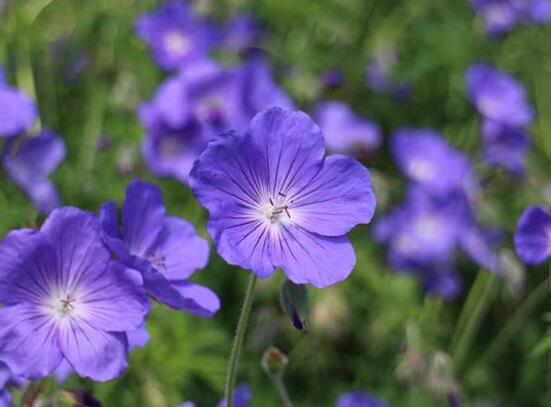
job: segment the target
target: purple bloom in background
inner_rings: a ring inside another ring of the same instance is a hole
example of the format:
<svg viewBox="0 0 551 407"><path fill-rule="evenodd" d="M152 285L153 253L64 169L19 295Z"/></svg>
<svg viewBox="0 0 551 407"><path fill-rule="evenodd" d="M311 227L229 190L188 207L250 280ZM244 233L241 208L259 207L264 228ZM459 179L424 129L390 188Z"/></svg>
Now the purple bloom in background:
<svg viewBox="0 0 551 407"><path fill-rule="evenodd" d="M390 405L370 395L366 392L358 390L352 391L342 394L337 400L334 407L390 407Z"/></svg>
<svg viewBox="0 0 551 407"><path fill-rule="evenodd" d="M317 125L303 112L287 112L279 108L270 108L254 117L246 131L226 133L213 140L196 162L190 176L191 187L198 200L210 213L208 228L220 254L228 263L250 269L261 278L269 277L279 266L295 284L309 283L317 287L325 287L346 279L355 265L355 251L345 235L356 225L370 223L375 209L375 199L368 170L355 160L339 155L325 157L324 140Z"/></svg>
<svg viewBox="0 0 551 407"><path fill-rule="evenodd" d="M469 68L466 75L467 91L471 102L483 117L511 126L524 126L529 124L533 121L535 113L533 108L529 102L523 85L510 75L494 68L487 64L475 64Z"/></svg>
<svg viewBox="0 0 551 407"><path fill-rule="evenodd" d="M137 34L143 41L147 43L155 60L160 67L167 70L173 70L194 63L207 57L217 35L209 23L200 19L189 6L186 2L174 2L166 2L159 8L143 15L137 20L136 27Z"/></svg>
<svg viewBox="0 0 551 407"><path fill-rule="evenodd" d="M532 206L526 209L519 220L516 232L514 237L516 253L521 258L524 263L534 265L542 263L551 257L551 216L548 211L541 207L537 206Z"/></svg>
<svg viewBox="0 0 551 407"><path fill-rule="evenodd" d="M100 216L106 244L124 264L141 272L146 291L156 299L176 309L183 309L202 316L210 317L218 311L220 304L217 295L207 288L193 283L189 279L195 271L205 267L208 261L209 253L208 243L197 235L194 227L184 219L166 215L161 190L155 185L135 180L127 187L125 200L122 207L122 231L118 224L116 203L108 202L101 206Z"/></svg>
<svg viewBox="0 0 551 407"><path fill-rule="evenodd" d="M172 176L183 182L187 182L193 162L204 149L211 138L223 132L244 129L250 120L258 111L270 106L292 107L292 103L284 92L274 82L267 64L263 60L255 59L242 66L234 69L225 69L210 61L197 64L162 84L151 102L142 105L139 112L140 119L148 132L142 146L142 153L151 171L158 176Z"/></svg>
<svg viewBox="0 0 551 407"><path fill-rule="evenodd" d="M484 21L487 34L491 37L498 37L510 31L517 25L523 23L543 24L551 21L551 2L548 0L471 0L471 4L475 11Z"/></svg>
<svg viewBox="0 0 551 407"><path fill-rule="evenodd" d="M398 52L395 46L388 45L376 51L372 57L368 61L364 72L364 76L367 83L375 92L383 94L389 94L398 99L408 98L411 92L411 88L409 84L402 81L397 80L393 78L395 68L398 63Z"/></svg>
<svg viewBox="0 0 551 407"><path fill-rule="evenodd" d="M358 117L353 113L349 106L344 103L336 101L331 101L318 105L315 116L324 136L326 147L331 151L337 153L358 153L364 151L371 152L377 149L381 142L381 136L379 127L376 124Z"/></svg>
<svg viewBox="0 0 551 407"><path fill-rule="evenodd" d="M512 127L490 119L485 119L482 124L483 146L483 154L486 161L490 164L501 166L514 175L519 176L523 175L526 163L527 154L530 147L530 142L525 130L519 127Z"/></svg>
<svg viewBox="0 0 551 407"><path fill-rule="evenodd" d="M53 132L45 129L36 136L29 137L23 136L11 138L6 142L1 157L2 164L9 175L30 197L40 212L47 213L60 206L60 199L54 185L48 178L49 174L54 171L65 156L66 150L63 140Z"/></svg>
<svg viewBox="0 0 551 407"><path fill-rule="evenodd" d="M250 407L251 403L251 395L249 387L247 384L241 384L234 388L233 399L233 407ZM175 407L197 407L196 403L188 401ZM217 405L216 407L227 407L226 399L222 399Z"/></svg>
<svg viewBox="0 0 551 407"><path fill-rule="evenodd" d="M412 181L436 193L442 194L463 188L471 174L470 164L466 156L448 145L441 135L429 129L418 129L404 128L399 130L392 136L391 147L394 160L403 173Z"/></svg>
<svg viewBox="0 0 551 407"><path fill-rule="evenodd" d="M31 379L40 379L52 373L66 360L80 376L99 381L111 380L119 376L127 367L128 346L126 333L143 325L145 318L149 311L149 303L133 272L118 262L110 260L110 254L101 241L99 221L95 216L76 208L66 207L52 211L39 231L24 229L10 232L0 245L0 301L4 306L0 311L0 360L7 364L13 373Z"/></svg>
<svg viewBox="0 0 551 407"><path fill-rule="evenodd" d="M261 28L257 21L249 14L240 14L233 17L224 28L222 32L221 47L229 49L237 52L254 46L260 39L262 32Z"/></svg>
<svg viewBox="0 0 551 407"><path fill-rule="evenodd" d="M23 379L13 376L10 370L4 363L0 362L0 407L11 407L11 396L8 390L8 387L20 387L26 382Z"/></svg>
<svg viewBox="0 0 551 407"><path fill-rule="evenodd" d="M341 85L343 81L343 76L342 74L339 70L333 69L326 71L323 76L323 82L324 86L329 87L337 87Z"/></svg>
<svg viewBox="0 0 551 407"><path fill-rule="evenodd" d="M4 74L0 68L0 137L10 137L22 133L31 128L38 118L38 112L35 103L26 95L17 89L6 84Z"/></svg>

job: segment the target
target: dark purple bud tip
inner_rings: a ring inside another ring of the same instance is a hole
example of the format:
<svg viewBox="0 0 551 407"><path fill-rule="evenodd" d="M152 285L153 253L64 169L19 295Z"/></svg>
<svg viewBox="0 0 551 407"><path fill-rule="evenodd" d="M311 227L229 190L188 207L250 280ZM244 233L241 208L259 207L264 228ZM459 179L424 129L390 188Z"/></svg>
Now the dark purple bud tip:
<svg viewBox="0 0 551 407"><path fill-rule="evenodd" d="M295 310L294 310L292 314L292 323L295 328L299 330L304 330L304 328L305 328L303 323Z"/></svg>
<svg viewBox="0 0 551 407"><path fill-rule="evenodd" d="M460 407L461 404L459 394L455 393L453 393L448 395L448 405L451 407Z"/></svg>
<svg viewBox="0 0 551 407"><path fill-rule="evenodd" d="M326 71L323 77L323 82L324 86L329 87L337 87L341 85L342 83L342 75L340 71L336 70L330 70Z"/></svg>
<svg viewBox="0 0 551 407"><path fill-rule="evenodd" d="M292 283L292 282L288 280L281 286L280 297L281 305L284 311L291 320L293 326L297 329L304 330L308 316L308 291L305 285Z"/></svg>
<svg viewBox="0 0 551 407"><path fill-rule="evenodd" d="M90 391L84 390L77 390L68 392L70 393L73 404L74 407L102 407L102 404L97 400L93 396Z"/></svg>

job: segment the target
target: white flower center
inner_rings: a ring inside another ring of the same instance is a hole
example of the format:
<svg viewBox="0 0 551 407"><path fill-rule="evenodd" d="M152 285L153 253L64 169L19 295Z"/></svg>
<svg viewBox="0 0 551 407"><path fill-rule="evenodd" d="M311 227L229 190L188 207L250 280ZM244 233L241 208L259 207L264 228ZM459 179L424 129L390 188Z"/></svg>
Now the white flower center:
<svg viewBox="0 0 551 407"><path fill-rule="evenodd" d="M421 159L416 159L411 162L409 166L409 170L413 178L419 181L425 181L429 179L433 176L434 172L433 166L429 160Z"/></svg>
<svg viewBox="0 0 551 407"><path fill-rule="evenodd" d="M47 307L54 316L59 320L67 320L74 316L78 311L78 302L74 294L75 293L64 292L60 292L53 296L48 303Z"/></svg>
<svg viewBox="0 0 551 407"><path fill-rule="evenodd" d="M416 229L418 233L424 237L431 238L439 236L442 230L442 226L440 220L433 216L429 215L425 215L417 220L416 225Z"/></svg>
<svg viewBox="0 0 551 407"><path fill-rule="evenodd" d="M184 55L188 53L191 48L192 43L190 38L180 31L175 29L165 32L163 39L163 43L168 53L175 55Z"/></svg>
<svg viewBox="0 0 551 407"><path fill-rule="evenodd" d="M284 193L280 192L277 196L272 198L268 198L266 203L261 207L261 211L263 218L273 224L288 221L292 218L290 210L293 200L289 200L287 196Z"/></svg>

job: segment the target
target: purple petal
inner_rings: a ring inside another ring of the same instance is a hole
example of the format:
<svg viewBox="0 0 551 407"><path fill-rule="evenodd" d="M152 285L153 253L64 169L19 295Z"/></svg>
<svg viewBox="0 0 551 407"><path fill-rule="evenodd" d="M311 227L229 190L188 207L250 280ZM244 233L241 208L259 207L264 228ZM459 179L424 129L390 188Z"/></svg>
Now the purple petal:
<svg viewBox="0 0 551 407"><path fill-rule="evenodd" d="M122 210L122 216L124 228L124 238L129 250L132 255L144 256L157 238L162 228L165 215L165 210L161 190L153 184L141 182L140 180L135 180L127 187L126 196Z"/></svg>
<svg viewBox="0 0 551 407"><path fill-rule="evenodd" d="M539 264L547 260L551 254L551 217L547 211L537 206L533 206L526 209L522 215L518 223L517 230L514 237L515 241L515 247L517 255L527 264Z"/></svg>
<svg viewBox="0 0 551 407"><path fill-rule="evenodd" d="M112 261L105 272L93 279L83 275L80 283L78 307L82 309L82 315L79 314L79 320L85 321L88 326L106 331L117 332L130 331L142 326L150 308L149 302L143 291L142 287L137 285L125 272L126 267L117 261Z"/></svg>
<svg viewBox="0 0 551 407"><path fill-rule="evenodd" d="M163 274L166 279L173 280L183 280L188 278L197 270L205 267L208 261L209 253L209 246L207 241L198 236L196 230L190 223L183 219L175 217L166 217L163 222L163 227L157 239L148 252L148 259L157 270Z"/></svg>
<svg viewBox="0 0 551 407"><path fill-rule="evenodd" d="M0 89L0 136L8 137L17 135L32 127L37 120L38 114L35 103L23 93L16 89L11 87L2 86Z"/></svg>
<svg viewBox="0 0 551 407"><path fill-rule="evenodd" d="M491 164L502 166L514 175L521 176L524 172L528 152L530 144L526 131L522 128L508 126L490 119L484 119L482 129L484 144L484 159Z"/></svg>
<svg viewBox="0 0 551 407"><path fill-rule="evenodd" d="M145 324L134 330L127 332L127 336L129 348L130 351L136 348L143 348L148 344L150 340L150 336L146 328Z"/></svg>
<svg viewBox="0 0 551 407"><path fill-rule="evenodd" d="M233 407L250 407L251 403L251 395L249 387L247 384L241 384L234 388L233 401ZM217 407L226 407L227 405L226 400L221 400L217 405Z"/></svg>
<svg viewBox="0 0 551 407"><path fill-rule="evenodd" d="M11 395L10 394L7 390L0 390L0 407L12 407L11 399Z"/></svg>
<svg viewBox="0 0 551 407"><path fill-rule="evenodd" d="M296 284L311 284L318 288L324 288L346 279L354 268L356 260L353 246L345 236L331 237L321 236L307 231L299 227L283 227L278 237L277 242L273 242L273 262L276 267L280 267L292 282Z"/></svg>
<svg viewBox="0 0 551 407"><path fill-rule="evenodd" d="M551 2L548 0L528 0L528 3L526 13L529 19L534 23L543 24L547 23L551 21Z"/></svg>
<svg viewBox="0 0 551 407"><path fill-rule="evenodd" d="M186 281L174 282L174 285L185 300L188 300L189 306L185 309L188 311L204 317L212 317L220 308L220 300L216 294L206 287Z"/></svg>
<svg viewBox="0 0 551 407"><path fill-rule="evenodd" d="M423 276L423 290L427 293L441 298L445 300L453 300L461 293L462 285L462 281L460 276L458 273L451 271L442 271L438 270L427 273Z"/></svg>
<svg viewBox="0 0 551 407"><path fill-rule="evenodd" d="M29 379L37 379L44 378L55 370L62 361L62 355L58 346L58 332L52 316L45 314L43 308L39 305L27 303L22 303L17 305L4 307L0 311L0 358L10 369L14 375L23 376Z"/></svg>
<svg viewBox="0 0 551 407"><path fill-rule="evenodd" d="M60 325L59 342L64 355L79 376L89 378L95 381L103 382L117 378L128 367L127 354L128 346L126 335L122 333L109 333L95 328L87 324L85 321L73 319L70 323Z"/></svg>
<svg viewBox="0 0 551 407"><path fill-rule="evenodd" d="M391 407L386 403L377 399L367 393L367 392L357 390L355 391L351 391L343 394L338 398L336 402L335 407Z"/></svg>
<svg viewBox="0 0 551 407"><path fill-rule="evenodd" d="M499 261L497 252L494 246L494 236L487 231L482 230L471 224L460 233L460 243L463 249L471 259L483 267L491 271L498 272Z"/></svg>
<svg viewBox="0 0 551 407"><path fill-rule="evenodd" d="M102 239L109 249L123 262L129 262L131 257L120 233L117 214L117 207L115 203L110 201L103 204L100 208L100 214L99 218L102 230Z"/></svg>
<svg viewBox="0 0 551 407"><path fill-rule="evenodd" d="M372 189L370 172L362 165L353 159L343 156L334 155L327 158L322 169L317 175L302 191L295 194L289 210L291 214L291 219L309 231L327 236L339 236L347 233L355 226L359 224L369 224L374 214L376 203L376 199Z"/></svg>

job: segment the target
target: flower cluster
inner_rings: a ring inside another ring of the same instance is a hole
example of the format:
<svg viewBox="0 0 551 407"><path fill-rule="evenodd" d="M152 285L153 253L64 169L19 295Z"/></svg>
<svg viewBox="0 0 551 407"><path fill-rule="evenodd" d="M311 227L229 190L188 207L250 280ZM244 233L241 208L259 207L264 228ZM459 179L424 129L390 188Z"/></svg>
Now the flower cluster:
<svg viewBox="0 0 551 407"><path fill-rule="evenodd" d="M492 246L493 234L477 225L473 207L477 197L477 183L469 161L465 155L448 145L441 135L431 130L403 128L397 131L392 138L392 151L395 162L411 183L404 202L395 208L377 223L374 234L376 239L388 245L388 261L394 268L414 274L420 279L425 290L445 298L452 298L460 292L461 286L459 276L454 270L453 256L456 248L460 248L476 262L487 269L497 270L497 258Z"/></svg>
<svg viewBox="0 0 551 407"><path fill-rule="evenodd" d="M544 24L551 21L551 2L548 0L471 0L471 4L475 11L484 21L487 34L491 37L498 37L510 31L519 24Z"/></svg>
<svg viewBox="0 0 551 407"><path fill-rule="evenodd" d="M50 130L44 129L37 134L31 134L31 130L38 117L37 107L33 101L21 91L8 85L5 81L5 76L0 66L0 137L6 138L0 157L1 164L12 179L31 199L38 210L44 213L48 213L60 205L60 199L54 185L48 178L49 174L55 170L65 156L65 145L62 139Z"/></svg>
<svg viewBox="0 0 551 407"><path fill-rule="evenodd" d="M487 64L475 64L469 68L466 74L467 92L470 100L482 117L482 124L481 128L484 145L484 157L488 163L503 167L512 174L518 176L524 173L526 154L530 145L526 129L534 119L535 113L527 98L526 93L522 85L511 76Z"/></svg>
<svg viewBox="0 0 551 407"><path fill-rule="evenodd" d="M112 380L126 370L128 353L133 347L142 346L147 340L144 323L151 307L146 293L175 308L188 310L200 315L211 316L220 308L217 296L208 289L191 283L189 279L194 270L205 265L208 258L208 245L185 220L165 215L160 191L153 185L135 181L129 186L122 212L124 235L119 231L114 204L106 203L102 208L101 217L73 207L65 207L53 210L39 230L23 229L10 232L0 245L0 301L4 306L0 311L0 360L5 363L14 375L30 379L43 378L55 372L63 376L72 371L97 381Z"/></svg>

